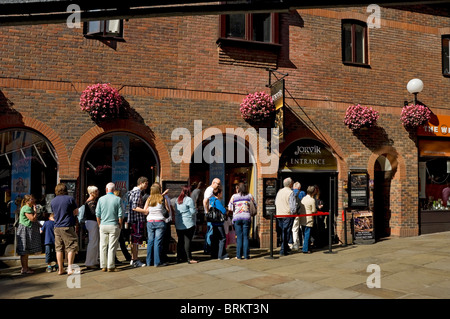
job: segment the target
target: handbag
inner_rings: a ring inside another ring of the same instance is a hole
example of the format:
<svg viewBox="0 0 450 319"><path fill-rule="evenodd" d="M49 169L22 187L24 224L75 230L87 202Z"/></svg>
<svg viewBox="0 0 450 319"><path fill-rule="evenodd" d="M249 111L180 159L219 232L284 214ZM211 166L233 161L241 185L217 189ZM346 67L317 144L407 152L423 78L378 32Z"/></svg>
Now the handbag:
<svg viewBox="0 0 450 319"><path fill-rule="evenodd" d="M217 223L221 223L225 221L225 216L220 210L215 207L215 200L214 203L209 209L208 213L206 214L206 218L207 222Z"/></svg>
<svg viewBox="0 0 450 319"><path fill-rule="evenodd" d="M253 217L257 215L257 209L255 205L253 200L252 199L249 201L249 205L250 215Z"/></svg>
<svg viewBox="0 0 450 319"><path fill-rule="evenodd" d="M168 218L170 216L165 204L165 198L164 196L161 204L162 208L161 206L163 216L164 218Z"/></svg>

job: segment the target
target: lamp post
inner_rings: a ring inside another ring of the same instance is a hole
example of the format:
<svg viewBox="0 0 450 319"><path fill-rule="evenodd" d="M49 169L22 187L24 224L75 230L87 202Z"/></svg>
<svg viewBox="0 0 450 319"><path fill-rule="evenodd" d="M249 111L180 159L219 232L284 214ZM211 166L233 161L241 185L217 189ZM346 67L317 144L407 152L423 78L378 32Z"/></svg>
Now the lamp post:
<svg viewBox="0 0 450 319"><path fill-rule="evenodd" d="M408 89L409 93L414 94L414 100L413 102L415 106L417 102L417 94L421 92L422 91L424 86L423 82L419 79L417 78L413 78L415 79L410 80L407 85L407 91Z"/></svg>

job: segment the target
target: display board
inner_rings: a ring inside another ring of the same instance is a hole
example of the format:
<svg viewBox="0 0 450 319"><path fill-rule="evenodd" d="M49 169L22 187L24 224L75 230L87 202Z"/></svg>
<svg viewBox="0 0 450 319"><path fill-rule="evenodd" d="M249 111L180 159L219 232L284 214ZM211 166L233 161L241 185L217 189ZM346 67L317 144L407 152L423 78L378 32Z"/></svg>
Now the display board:
<svg viewBox="0 0 450 319"><path fill-rule="evenodd" d="M277 194L278 186L278 182L277 178L263 178L263 217L267 219L269 219L271 215L275 216L276 213L275 200Z"/></svg>

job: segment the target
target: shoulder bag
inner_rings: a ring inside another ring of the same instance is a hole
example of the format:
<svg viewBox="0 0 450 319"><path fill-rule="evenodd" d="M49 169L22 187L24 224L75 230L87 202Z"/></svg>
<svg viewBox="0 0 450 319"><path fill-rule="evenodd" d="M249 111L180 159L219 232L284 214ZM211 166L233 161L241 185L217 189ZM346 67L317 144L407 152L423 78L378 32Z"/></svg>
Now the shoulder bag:
<svg viewBox="0 0 450 319"><path fill-rule="evenodd" d="M213 204L211 207L210 206L208 213L206 214L206 218L207 222L217 223L221 223L225 221L225 216L220 210L215 207L215 200Z"/></svg>

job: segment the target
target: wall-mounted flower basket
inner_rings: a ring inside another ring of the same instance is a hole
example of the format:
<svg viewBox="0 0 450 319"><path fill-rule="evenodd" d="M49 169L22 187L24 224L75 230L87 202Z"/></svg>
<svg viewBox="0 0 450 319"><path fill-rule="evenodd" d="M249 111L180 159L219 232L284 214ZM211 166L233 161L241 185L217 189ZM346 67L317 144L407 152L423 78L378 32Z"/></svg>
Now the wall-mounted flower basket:
<svg viewBox="0 0 450 319"><path fill-rule="evenodd" d="M379 117L379 113L371 108L366 107L359 105L352 105L347 108L345 117L344 124L354 131L363 128L368 128L376 125L376 123Z"/></svg>
<svg viewBox="0 0 450 319"><path fill-rule="evenodd" d="M403 125L406 129L413 129L428 122L431 116L431 112L429 108L425 106L417 104L416 105L412 104L413 105L408 105L403 107L401 114L401 121Z"/></svg>
<svg viewBox="0 0 450 319"><path fill-rule="evenodd" d="M80 99L80 106L81 110L88 112L93 119L97 121L104 120L117 117L118 114L123 102L123 98L116 89L108 84L99 84L101 83L89 86L82 92Z"/></svg>
<svg viewBox="0 0 450 319"><path fill-rule="evenodd" d="M246 120L255 122L264 121L270 118L272 114L275 110L275 106L272 99L271 95L264 92L256 92L246 96L240 105L240 110L242 118Z"/></svg>

